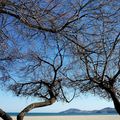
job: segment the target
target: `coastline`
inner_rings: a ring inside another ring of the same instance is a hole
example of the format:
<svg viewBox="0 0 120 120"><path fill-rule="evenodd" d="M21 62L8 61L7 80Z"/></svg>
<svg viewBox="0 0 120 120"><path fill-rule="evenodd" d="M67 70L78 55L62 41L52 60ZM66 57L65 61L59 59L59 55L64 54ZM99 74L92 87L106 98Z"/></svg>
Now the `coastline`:
<svg viewBox="0 0 120 120"><path fill-rule="evenodd" d="M120 120L120 116L118 115L92 115L88 116L82 115L84 116L25 116L24 120ZM16 117L14 116L12 116L13 120L16 120Z"/></svg>

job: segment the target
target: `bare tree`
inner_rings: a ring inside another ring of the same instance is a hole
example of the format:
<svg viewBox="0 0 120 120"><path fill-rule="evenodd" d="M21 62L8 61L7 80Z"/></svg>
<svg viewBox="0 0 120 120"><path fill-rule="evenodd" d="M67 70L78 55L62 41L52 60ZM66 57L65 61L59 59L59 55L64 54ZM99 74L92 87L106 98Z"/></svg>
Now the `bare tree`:
<svg viewBox="0 0 120 120"><path fill-rule="evenodd" d="M0 117L4 120L12 120L12 118L5 112L1 109L0 110Z"/></svg>
<svg viewBox="0 0 120 120"><path fill-rule="evenodd" d="M51 39L52 43L46 44L45 45L40 43L37 42L39 41L29 41L25 48L26 49L21 49L19 52L19 57L17 54L17 58L13 59L12 60L10 66L8 65L4 66L9 73L10 75L9 80L5 81L1 80L1 83L5 85L6 89L12 91L15 95L19 96L30 97L35 97L41 100L40 101L40 102L30 104L19 113L17 117L17 120L23 120L24 116L31 110L35 108L51 105L58 100L62 100L68 102L69 102L74 98L74 94L73 93L73 97L70 101L69 99L71 98L66 97L66 84L67 84L64 78L61 73L65 68L64 63L64 56L66 43L60 43L57 41L52 41ZM1 112L0 116L4 119L11 119L7 114L1 110L0 112ZM48 48L45 50L46 46ZM5 113L6 114L3 114L1 113Z"/></svg>
<svg viewBox="0 0 120 120"><path fill-rule="evenodd" d="M71 35L70 37L66 34L64 35L66 38L74 43L70 52L72 52L71 57L72 55L74 56L70 66L71 66L73 70L72 74L69 75L69 72L65 74L64 72L64 74L69 81L70 79L70 86L74 87L80 91L81 92L85 93L89 92L99 96L103 98L106 98L112 100L116 110L120 115L120 26L119 28L120 23L119 18L120 20L120 8L119 4L117 0L114 1L110 1L109 4L104 5L92 15L91 20L85 20L90 24L86 24L86 25L84 32L80 32L75 33L78 35ZM100 2L104 4L104 0Z"/></svg>
<svg viewBox="0 0 120 120"><path fill-rule="evenodd" d="M58 73L59 70L66 71L65 69L61 70L61 68L63 65L63 61L62 50L60 50L59 45L57 48L53 47L52 49L49 47L56 37L59 36L59 41L64 43L64 39L60 36L66 31L71 31L71 26L76 21L86 16L86 12L84 12L84 8L89 7L87 6L93 2L93 0L89 0L85 2L77 0L68 2L67 0L62 0L64 1L58 0L0 0L0 46L2 46L0 49L0 65L1 77L0 81L3 86L8 90L12 90L16 95L31 96L37 97L45 100L41 103L34 103L25 108L18 116L17 120L22 120L26 112L29 112L32 108L40 107L52 104L58 97L68 102L68 101L64 94L64 90L62 86L67 84L66 80L63 85L63 78L61 72ZM11 118L2 110L0 112L0 117L6 120ZM54 56L49 54L54 51L51 50L57 51L58 49L58 53L54 52ZM23 76L21 80L19 75L24 73L24 78ZM64 47L70 42L66 42L66 45L61 47ZM35 42L34 45L31 41ZM21 67L22 68L21 73L20 72ZM43 53L40 51L44 51ZM31 54L30 49L32 52ZM40 70L37 69L40 68ZM83 9L83 14L82 12ZM53 45L54 47L54 42ZM16 79L13 78L18 78Z"/></svg>
<svg viewBox="0 0 120 120"><path fill-rule="evenodd" d="M23 0L0 0L0 30L1 38L0 45L3 47L0 50L0 59L3 76L0 82L6 85L7 90L13 91L16 95L29 97L28 96L40 98L43 100L38 103L34 103L28 106L22 111L20 113L17 118L18 120L22 120L27 112L35 108L50 105L54 103L58 99L68 101L65 95L66 90L65 88L69 89L74 88L83 92L86 91L91 91L98 90L94 93L101 93L100 95L107 97L107 95L112 97L107 86L108 82L112 78L117 79L119 74L119 69L116 67L108 72L108 68L115 66L119 60L119 56L115 56L115 51L119 52L118 47L119 49L119 25L118 27L119 19L119 0L106 0L108 1L100 0L76 0L68 2L67 0ZM120 89L116 86L119 86L119 80L117 80L113 83L112 89L116 87L115 92ZM0 116L4 119L8 119L10 117L2 116L4 112L1 109ZM115 75L111 74L114 70L118 70ZM1 42L2 41L6 46L7 44L6 50ZM70 87L68 83L70 81L72 82L72 86L70 85ZM118 61L114 63L116 64L111 64L113 61ZM103 95L103 90L106 92ZM103 66L104 70L101 70Z"/></svg>
<svg viewBox="0 0 120 120"><path fill-rule="evenodd" d="M70 26L68 25L79 19L80 17L84 17L86 15L84 14L83 16L79 16L80 9L82 9L87 6L87 4L91 3L91 0L90 0L85 3L83 3L83 6L77 6L76 2L80 3L78 1L70 2L66 1L52 0L35 0L37 1L31 0L22 0L18 1L6 0L1 0L0 3L0 13L3 21L11 24L19 28L22 26L25 26L21 28L23 29L23 28L26 29L39 30L40 32L44 31L46 32L57 33ZM6 20L10 20L9 22ZM10 19L11 17L11 21Z"/></svg>
<svg viewBox="0 0 120 120"><path fill-rule="evenodd" d="M73 24L80 19L84 18L87 15L86 10L87 6L89 9L89 4L92 4L93 0L89 0L85 2L77 0L68 2L67 0L62 0L64 1L58 0L0 0L0 50L0 54L1 68L0 68L3 72L4 73L5 68L3 64L6 61L10 61L17 58L18 60L19 48L15 47L20 41L23 45L22 41L27 40L29 40L27 41L39 39L47 44L47 40L48 42L50 36L55 36L56 34L63 35L60 33L68 32L66 31L71 31ZM60 40L64 42L64 41L65 40L61 39ZM82 14L79 13L81 12ZM10 77L5 77L8 78Z"/></svg>

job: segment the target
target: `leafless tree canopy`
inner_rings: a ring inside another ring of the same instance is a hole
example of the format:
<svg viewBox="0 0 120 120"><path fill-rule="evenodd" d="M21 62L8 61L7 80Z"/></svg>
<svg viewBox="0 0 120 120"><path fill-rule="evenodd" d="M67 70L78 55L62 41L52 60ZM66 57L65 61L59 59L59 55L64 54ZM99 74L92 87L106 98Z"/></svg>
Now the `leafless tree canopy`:
<svg viewBox="0 0 120 120"><path fill-rule="evenodd" d="M120 5L119 0L0 0L0 82L6 89L14 92L17 96L34 97L40 98L42 102L38 103L34 103L26 107L18 116L17 120L22 120L25 114L31 110L35 108L53 104L57 100L63 100L69 102L71 94L67 94L71 92L74 98L74 91L86 92L90 92L101 96L105 98L112 98L116 109L119 114L120 112L120 107L119 108L116 106L120 106L119 100L120 93L119 89L120 59L120 25L119 27L120 19ZM4 119L3 114L0 114L0 116ZM2 109L0 113L3 113Z"/></svg>
<svg viewBox="0 0 120 120"><path fill-rule="evenodd" d="M74 41L75 45L74 43L72 50L71 48L71 57L73 54L73 61L71 62L71 66L73 71L72 75L68 73L64 75L71 81L70 85L71 87L71 85L77 89L79 89L79 91L84 93L89 92L104 98L112 99L113 102L118 113L120 114L120 25L120 13L120 7L118 1L115 0L113 3L113 1L109 1L109 5L108 3L101 6L99 10L97 10L92 14L91 18L86 20L89 24L85 24L83 31L78 31L76 35L74 34L70 36L66 35L64 36L71 41Z"/></svg>

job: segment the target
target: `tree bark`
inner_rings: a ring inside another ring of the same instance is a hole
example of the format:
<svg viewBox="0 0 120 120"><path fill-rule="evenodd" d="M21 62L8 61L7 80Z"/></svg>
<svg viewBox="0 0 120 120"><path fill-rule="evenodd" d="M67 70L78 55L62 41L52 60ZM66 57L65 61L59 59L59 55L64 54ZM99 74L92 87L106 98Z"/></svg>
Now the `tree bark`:
<svg viewBox="0 0 120 120"><path fill-rule="evenodd" d="M12 120L12 119L6 112L1 109L0 110L0 117L4 120Z"/></svg>
<svg viewBox="0 0 120 120"><path fill-rule="evenodd" d="M114 104L114 106L118 114L120 115L120 102L116 95L114 91L110 92L111 97Z"/></svg>
<svg viewBox="0 0 120 120"><path fill-rule="evenodd" d="M51 98L51 99L44 102L33 103L29 105L20 112L17 117L17 120L23 120L23 119L26 114L27 113L31 110L35 108L42 107L50 105L51 105L57 100L55 98Z"/></svg>

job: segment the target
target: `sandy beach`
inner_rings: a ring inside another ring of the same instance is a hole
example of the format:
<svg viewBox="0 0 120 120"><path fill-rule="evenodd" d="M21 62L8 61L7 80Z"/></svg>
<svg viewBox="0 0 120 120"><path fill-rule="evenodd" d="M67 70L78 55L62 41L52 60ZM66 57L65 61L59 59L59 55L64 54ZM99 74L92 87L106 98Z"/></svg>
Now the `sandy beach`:
<svg viewBox="0 0 120 120"><path fill-rule="evenodd" d="M120 116L116 115L100 115L94 116L90 115L92 116L27 116L23 119L26 120L120 120ZM13 120L16 120L15 116L14 118L13 116Z"/></svg>

